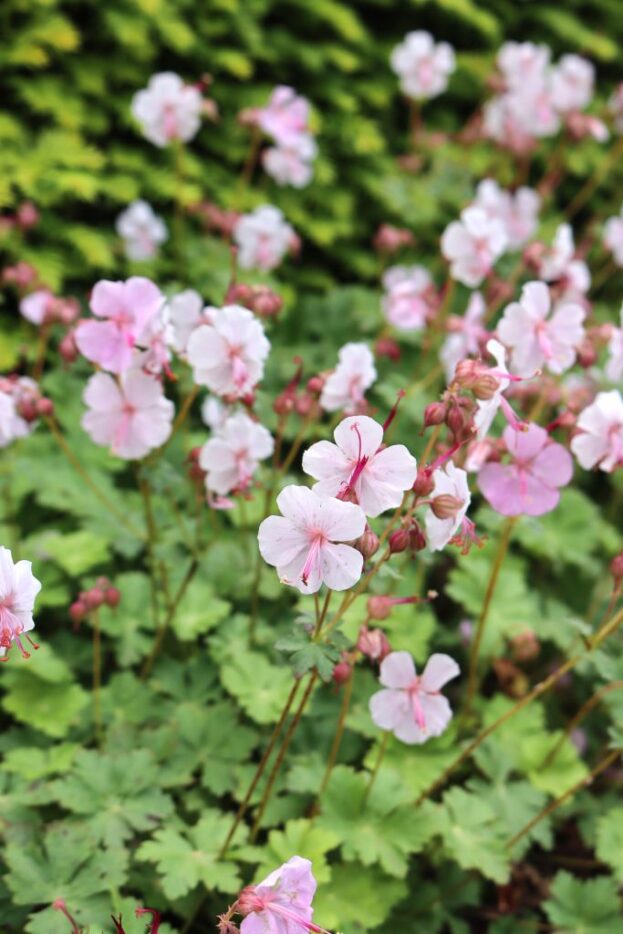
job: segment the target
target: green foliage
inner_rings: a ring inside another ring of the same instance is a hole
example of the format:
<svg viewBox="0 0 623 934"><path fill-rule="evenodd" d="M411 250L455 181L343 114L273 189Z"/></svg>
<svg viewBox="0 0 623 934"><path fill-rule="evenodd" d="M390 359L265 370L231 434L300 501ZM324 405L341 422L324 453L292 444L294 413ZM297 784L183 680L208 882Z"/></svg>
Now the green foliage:
<svg viewBox="0 0 623 934"><path fill-rule="evenodd" d="M572 931L576 934L606 934L616 929L620 924L621 906L615 881L610 877L603 877L582 881L562 870L556 876L550 888L550 895L544 906L545 910L550 921L563 932Z"/></svg>

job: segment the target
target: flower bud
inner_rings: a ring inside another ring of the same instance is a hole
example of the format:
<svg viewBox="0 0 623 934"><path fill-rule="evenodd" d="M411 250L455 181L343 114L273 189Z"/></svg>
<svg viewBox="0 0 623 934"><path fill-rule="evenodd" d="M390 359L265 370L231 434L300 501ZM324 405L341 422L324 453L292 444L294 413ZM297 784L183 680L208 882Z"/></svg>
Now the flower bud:
<svg viewBox="0 0 623 934"><path fill-rule="evenodd" d="M94 587L84 593L83 599L89 611L99 608L105 601L105 593L100 587Z"/></svg>
<svg viewBox="0 0 623 934"><path fill-rule="evenodd" d="M406 551L409 546L410 538L408 530L404 528L401 528L390 534L388 541L389 549L392 554Z"/></svg>
<svg viewBox="0 0 623 934"><path fill-rule="evenodd" d="M352 675L352 666L346 661L342 660L334 666L332 677L334 683L339 686L347 682Z"/></svg>
<svg viewBox="0 0 623 934"><path fill-rule="evenodd" d="M474 384L471 388L474 396L481 401L487 401L491 399L500 388L500 381L490 373L483 373Z"/></svg>
<svg viewBox="0 0 623 934"><path fill-rule="evenodd" d="M596 349L590 339L584 339L576 349L577 359L579 365L585 369L592 367L596 362L598 358L598 354Z"/></svg>
<svg viewBox="0 0 623 934"><path fill-rule="evenodd" d="M105 589L104 594L104 601L109 607L114 608L120 603L121 597L121 593L119 589L112 586L110 586Z"/></svg>
<svg viewBox="0 0 623 934"><path fill-rule="evenodd" d="M307 393L297 395L294 399L294 403L295 409L298 415L304 417L310 414L316 405L316 401L312 396Z"/></svg>
<svg viewBox="0 0 623 934"><path fill-rule="evenodd" d="M453 404L451 404L448 410L446 418L446 424L455 437L459 437L465 426L465 421L463 413L460 406Z"/></svg>
<svg viewBox="0 0 623 934"><path fill-rule="evenodd" d="M69 606L69 614L73 622L77 625L85 617L88 611L84 603L80 600L76 600Z"/></svg>
<svg viewBox="0 0 623 934"><path fill-rule="evenodd" d="M370 596L367 602L367 610L371 619L382 620L388 618L391 613L393 605L393 601L391 597L380 595Z"/></svg>
<svg viewBox="0 0 623 934"><path fill-rule="evenodd" d="M59 352L63 360L67 363L72 363L78 358L78 349L76 344L74 332L72 331L68 331L61 340L59 344Z"/></svg>
<svg viewBox="0 0 623 934"><path fill-rule="evenodd" d="M360 628L357 644L357 649L366 656L376 661L382 661L391 651L391 647L386 635L381 629L369 629L365 625Z"/></svg>
<svg viewBox="0 0 623 934"><path fill-rule="evenodd" d="M319 375L317 375L310 378L307 383L307 391L314 395L319 395L322 391L325 381L323 377Z"/></svg>
<svg viewBox="0 0 623 934"><path fill-rule="evenodd" d="M413 491L418 498L424 498L429 496L432 492L435 485L430 468L419 466L416 478L412 488Z"/></svg>
<svg viewBox="0 0 623 934"><path fill-rule="evenodd" d="M54 411L54 405L52 401L45 397L41 397L36 403L36 409L38 417L49 417L53 415Z"/></svg>
<svg viewBox="0 0 623 934"><path fill-rule="evenodd" d="M292 393L284 391L276 397L273 403L273 411L279 415L289 415L294 409L294 399Z"/></svg>
<svg viewBox="0 0 623 934"><path fill-rule="evenodd" d="M40 217L39 212L34 204L30 201L26 201L19 205L16 214L16 220L19 227L23 230L29 229L37 224Z"/></svg>
<svg viewBox="0 0 623 934"><path fill-rule="evenodd" d="M377 551L379 546L379 538L368 525L359 539L355 542L354 546L363 556L365 561L371 559Z"/></svg>
<svg viewBox="0 0 623 934"><path fill-rule="evenodd" d="M413 234L407 229L385 223L380 225L374 237L373 242L374 249L379 252L391 254L406 246L412 245L414 242Z"/></svg>
<svg viewBox="0 0 623 934"><path fill-rule="evenodd" d="M398 362L401 357L401 352L399 344L394 340L387 338L380 338L375 345L374 352L376 357L386 357L394 362Z"/></svg>
<svg viewBox="0 0 623 934"><path fill-rule="evenodd" d="M437 519L455 519L463 505L463 501L457 497L450 494L441 494L431 499L431 508Z"/></svg>
<svg viewBox="0 0 623 934"><path fill-rule="evenodd" d="M424 411L424 427L436 426L444 423L446 419L448 408L445 403L437 401L429 404Z"/></svg>

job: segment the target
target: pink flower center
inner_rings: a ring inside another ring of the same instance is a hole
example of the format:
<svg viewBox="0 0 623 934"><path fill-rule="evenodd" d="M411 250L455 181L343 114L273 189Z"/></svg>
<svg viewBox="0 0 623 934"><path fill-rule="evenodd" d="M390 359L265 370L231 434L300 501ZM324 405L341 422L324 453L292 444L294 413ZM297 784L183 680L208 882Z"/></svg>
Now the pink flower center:
<svg viewBox="0 0 623 934"><path fill-rule="evenodd" d="M175 138L178 134L177 121L177 117L174 105L170 103L164 104L163 113L163 131L166 138L170 140Z"/></svg>
<svg viewBox="0 0 623 934"><path fill-rule="evenodd" d="M319 558L323 546L327 540L326 536L322 530L315 530L310 533L310 546L306 560L301 573L301 580L307 586L311 573Z"/></svg>
<svg viewBox="0 0 623 934"><path fill-rule="evenodd" d="M247 366L242 358L242 346L234 345L229 348L229 357L231 365L232 377L234 383L238 389L241 389L247 381L249 376L249 371Z"/></svg>
<svg viewBox="0 0 623 934"><path fill-rule="evenodd" d="M417 676L412 683L407 689L415 722L422 731L426 731L426 723L424 711L421 702L420 697L421 689L420 680Z"/></svg>
<svg viewBox="0 0 623 934"><path fill-rule="evenodd" d="M546 360L551 360L554 356L552 344L548 334L548 325L546 321L539 321L535 327L535 335L539 348Z"/></svg>

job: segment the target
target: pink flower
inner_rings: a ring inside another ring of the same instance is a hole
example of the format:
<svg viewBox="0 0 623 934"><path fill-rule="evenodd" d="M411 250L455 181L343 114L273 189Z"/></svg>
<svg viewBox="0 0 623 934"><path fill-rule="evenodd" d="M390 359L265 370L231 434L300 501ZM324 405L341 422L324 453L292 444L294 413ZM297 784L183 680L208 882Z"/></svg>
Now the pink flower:
<svg viewBox="0 0 623 934"><path fill-rule="evenodd" d="M463 317L451 316L448 325L449 334L440 350L440 357L443 364L448 382L452 380L457 364L467 357L478 353L481 342L487 333L482 323L486 308L481 292L475 292L471 294L467 308Z"/></svg>
<svg viewBox="0 0 623 934"><path fill-rule="evenodd" d="M222 426L218 428L215 436L202 446L199 457L199 465L206 473L205 483L208 491L223 495L248 488L259 462L273 454L274 443L270 432L262 425L243 413L239 412L227 418Z"/></svg>
<svg viewBox="0 0 623 934"><path fill-rule="evenodd" d="M131 107L133 116L140 123L144 136L157 147L164 147L174 140L188 141L195 136L200 126L203 103L201 94L197 87L185 85L179 75L172 72L164 72L152 76L149 80L147 88L136 93L133 98Z"/></svg>
<svg viewBox="0 0 623 934"><path fill-rule="evenodd" d="M480 442L485 438L500 407L508 422L517 429L520 423L504 395L511 382L517 379L510 375L506 365L506 350L496 339L490 339L486 346L489 353L495 358L497 365L494 369L485 370L489 375L493 375L498 382L498 387L488 399L476 399L477 411L474 417L474 424L477 430L477 438Z"/></svg>
<svg viewBox="0 0 623 934"><path fill-rule="evenodd" d="M485 179L479 183L473 206L483 209L490 219L499 221L503 226L508 242L509 249L517 249L524 245L534 234L538 226L538 217L541 201L537 192L527 187L522 187L513 192L504 191L494 179Z"/></svg>
<svg viewBox="0 0 623 934"><path fill-rule="evenodd" d="M17 381L6 379L0 379L0 448L6 447L15 440L27 436L32 429L32 422L27 421L20 415L18 406L19 402L19 391Z"/></svg>
<svg viewBox="0 0 623 934"><path fill-rule="evenodd" d="M45 322L49 315L52 306L55 300L53 294L47 289L40 289L22 298L19 306L20 312L25 319L35 325L40 326Z"/></svg>
<svg viewBox="0 0 623 934"><path fill-rule="evenodd" d="M557 506L560 498L559 488L565 486L570 482L573 472L573 462L570 454L563 446L551 440L546 430L535 424L530 424L527 430L517 431L510 426L505 429L503 437L507 450L514 460L507 464L489 462L484 465L478 475L479 486L484 496L496 512L506 516L526 515L537 516L550 512Z"/></svg>
<svg viewBox="0 0 623 934"><path fill-rule="evenodd" d="M113 454L123 459L133 460L142 458L151 450L163 444L170 435L174 410L174 404L164 396L161 384L156 378L138 370L131 370L122 374L117 381L106 373L97 373L90 378L83 395L83 399L89 410L83 416L81 424L96 444L109 447Z"/></svg>
<svg viewBox="0 0 623 934"><path fill-rule="evenodd" d="M188 341L187 356L192 367L195 382L205 386L218 395L234 398L243 398L251 393L263 376L264 364L270 349L270 344L265 335L263 326L249 310L237 305L227 305L222 308L212 310L212 323L201 325L193 331Z"/></svg>
<svg viewBox="0 0 623 934"><path fill-rule="evenodd" d="M162 218L156 215L151 206L143 200L139 199L131 203L118 217L116 223L116 231L124 241L125 250L127 258L134 261L142 261L151 259L157 254L159 246L167 240L168 235L166 226Z"/></svg>
<svg viewBox="0 0 623 934"><path fill-rule="evenodd" d="M291 185L296 188L302 188L309 184L313 174L312 163L316 156L317 148L314 139L308 134L302 134L287 143L264 150L262 157L262 163L265 170L279 185Z"/></svg>
<svg viewBox="0 0 623 934"><path fill-rule="evenodd" d="M134 364L133 350L151 319L157 315L164 303L163 295L154 283L143 277L132 277L125 281L100 280L93 288L90 303L91 310L102 321L92 320L82 321L77 326L75 336L78 348L86 358L112 373L121 373Z"/></svg>
<svg viewBox="0 0 623 934"><path fill-rule="evenodd" d="M197 292L191 289L187 289L172 296L166 306L165 310L172 329L172 346L175 351L182 355L186 353L188 342L192 333L202 320L202 313L204 305L202 298Z"/></svg>
<svg viewBox="0 0 623 934"><path fill-rule="evenodd" d="M22 636L34 628L33 612L35 599L41 588L41 583L33 575L31 561L21 560L15 563L10 550L5 547L0 547L0 647L6 651L15 643L25 658L30 657L22 643ZM26 636L29 642L36 648L30 637Z"/></svg>
<svg viewBox="0 0 623 934"><path fill-rule="evenodd" d="M618 390L598 393L593 403L582 411L577 421L577 428L581 430L571 441L571 448L581 466L587 470L597 466L603 471L611 473L623 462L623 398Z"/></svg>
<svg viewBox="0 0 623 934"><path fill-rule="evenodd" d="M554 106L558 112L566 114L572 111L583 110L591 101L594 91L594 85L595 69L591 62L580 56L573 54L567 54L562 57L551 73L550 78L551 93Z"/></svg>
<svg viewBox="0 0 623 934"><path fill-rule="evenodd" d="M531 42L506 41L499 49L496 61L507 87L514 90L519 89L523 86L541 83L545 80L551 54L550 49L544 45L537 45Z"/></svg>
<svg viewBox="0 0 623 934"><path fill-rule="evenodd" d="M562 283L567 293L578 293L582 294L588 291L591 280L587 264L575 258L575 247L572 228L567 224L562 224L557 228L552 246L544 254L540 262L539 275L546 282Z"/></svg>
<svg viewBox="0 0 623 934"><path fill-rule="evenodd" d="M608 360L605 366L605 372L609 380L616 383L620 381L623 374L623 305L620 312L621 328L613 327L608 345Z"/></svg>
<svg viewBox="0 0 623 934"><path fill-rule="evenodd" d="M236 904L236 912L245 915L240 927L241 934L300 934L304 931L320 934L328 934L324 930L312 922L313 911L312 902L316 889L316 881L312 873L312 865L309 860L298 856L294 856L258 884L250 886L243 890Z"/></svg>
<svg viewBox="0 0 623 934"><path fill-rule="evenodd" d="M565 300L556 306L552 316L548 318L551 308L551 299L548 287L543 282L530 282L523 286L520 301L508 305L497 328L498 336L503 343L512 348L511 363L513 370L521 376L529 376L545 365L553 373L560 374L572 366L576 358L576 348L583 339L585 332L582 323L586 314L585 308L576 303Z"/></svg>
<svg viewBox="0 0 623 934"><path fill-rule="evenodd" d="M496 261L507 247L507 237L503 226L498 219L491 219L480 207L468 207L461 214L461 220L452 222L445 230L441 239L441 247L443 255L450 263L450 273L453 278L469 287L477 287L491 272Z"/></svg>
<svg viewBox="0 0 623 934"><path fill-rule="evenodd" d="M429 659L422 673L418 678L412 656L406 651L391 652L381 663L379 681L385 687L370 698L369 707L373 721L381 729L391 731L396 738L407 744L421 744L433 737L441 735L447 727L452 717L452 711L447 700L440 692L445 684L460 674L459 666L452 658L444 654L433 654Z"/></svg>
<svg viewBox="0 0 623 934"><path fill-rule="evenodd" d="M383 283L387 291L382 303L383 312L388 322L401 330L418 330L424 327L435 308L435 289L430 275L424 267L419 266L405 267L395 266L387 270L383 277Z"/></svg>
<svg viewBox="0 0 623 934"><path fill-rule="evenodd" d="M323 583L332 590L345 590L353 586L361 575L363 560L361 553L343 542L353 542L363 534L366 524L366 517L360 506L328 497L324 497L305 487L291 485L283 489L277 498L277 504L283 516L270 516L261 523L258 534L260 554L268 564L275 566L282 582L296 587L301 592L307 594L318 592Z"/></svg>
<svg viewBox="0 0 623 934"><path fill-rule="evenodd" d="M235 224L233 234L234 240L238 247L238 262L242 269L255 268L270 271L279 265L286 253L291 249L295 233L291 225L287 223L281 210L271 205L264 205L257 208L251 213L242 215Z"/></svg>
<svg viewBox="0 0 623 934"><path fill-rule="evenodd" d="M360 343L348 343L341 348L338 354L338 364L334 371L326 378L320 397L320 404L325 411L332 412L342 409L346 412L356 411L363 403L366 390L376 381L377 374L372 353L366 344Z"/></svg>
<svg viewBox="0 0 623 934"><path fill-rule="evenodd" d="M619 215L609 218L604 225L603 238L604 245L611 251L615 263L619 266L623 266L623 208Z"/></svg>
<svg viewBox="0 0 623 934"><path fill-rule="evenodd" d="M441 550L447 545L466 520L465 516L471 501L471 496L467 481L467 473L462 469L457 467L450 461L442 468L436 469L433 473L434 488L429 498L431 502L440 497L445 497L449 507L445 516L436 515L432 507L427 510L425 520L428 545L432 551Z"/></svg>
<svg viewBox="0 0 623 934"><path fill-rule="evenodd" d="M404 445L393 445L383 448L383 427L371 418L362 415L345 418L334 431L335 444L328 441L320 441L312 445L303 455L303 470L318 481L312 489L322 496L343 496L348 491L354 491L361 507L368 516L375 517L390 508L400 506L404 492L412 487L417 475L417 462Z"/></svg>
<svg viewBox="0 0 623 934"><path fill-rule="evenodd" d="M278 144L286 146L290 144L293 139L308 131L309 113L310 108L308 100L299 94L291 87L282 85L275 87L267 106L257 111L256 115L258 124L264 132L273 137Z"/></svg>
<svg viewBox="0 0 623 934"><path fill-rule="evenodd" d="M402 43L395 47L391 55L391 68L399 76L401 89L406 96L420 100L437 96L446 89L449 77L455 69L456 65L454 50L448 43L443 42L435 44L432 34L419 30L408 33Z"/></svg>

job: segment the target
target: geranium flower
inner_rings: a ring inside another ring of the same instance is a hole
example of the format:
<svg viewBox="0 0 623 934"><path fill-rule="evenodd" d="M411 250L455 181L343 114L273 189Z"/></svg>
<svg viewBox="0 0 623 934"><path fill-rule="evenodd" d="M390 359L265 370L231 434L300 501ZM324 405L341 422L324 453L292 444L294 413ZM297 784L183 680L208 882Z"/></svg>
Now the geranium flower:
<svg viewBox="0 0 623 934"><path fill-rule="evenodd" d="M15 563L10 550L5 547L0 547L0 646L5 652L15 643L24 657L28 659L29 655L22 642L22 636L34 628L33 612L35 599L41 588L41 582L32 574L32 563L23 559ZM30 637L26 636L27 640L36 648Z"/></svg>
<svg viewBox="0 0 623 934"><path fill-rule="evenodd" d="M604 245L611 251L615 263L619 266L623 266L623 207L619 215L609 218L604 225L603 238Z"/></svg>
<svg viewBox="0 0 623 934"><path fill-rule="evenodd" d="M35 382L26 377L16 378L0 378L0 448L4 448L17 439L27 436L31 431L34 425L34 419L26 420L20 413L20 406L30 396L34 399L38 398L38 390Z"/></svg>
<svg viewBox="0 0 623 934"><path fill-rule="evenodd" d="M545 81L548 67L550 63L551 51L546 45L538 45L529 41L523 42L511 41L503 42L497 54L496 62L507 87L511 89L517 89L528 84L540 83Z"/></svg>
<svg viewBox="0 0 623 934"><path fill-rule="evenodd" d="M466 472L449 461L446 465L435 470L432 475L434 486L429 498L432 504L426 513L425 521L428 546L433 551L441 550L448 544L465 520L465 516L471 501Z"/></svg>
<svg viewBox="0 0 623 934"><path fill-rule="evenodd" d="M312 922L313 913L312 902L316 889L316 881L312 873L312 865L309 860L298 856L294 856L256 885L249 886L242 891L236 905L236 912L245 915L240 927L241 934L299 934L303 931L312 932L316 934L329 934L324 930Z"/></svg>
<svg viewBox="0 0 623 934"><path fill-rule="evenodd" d="M106 373L97 373L91 377L83 394L83 399L89 410L82 417L81 424L96 444L109 447L113 454L123 459L133 460L142 458L151 450L162 445L170 435L174 410L173 402L165 398L160 381L154 377L136 369L125 372L116 380Z"/></svg>
<svg viewBox="0 0 623 934"><path fill-rule="evenodd" d="M469 207L462 211L460 221L451 222L443 233L441 240L441 251L450 264L450 273L453 278L469 287L478 287L491 272L496 261L502 255L508 244L507 237L503 226L499 220L490 218L485 211L478 207Z"/></svg>
<svg viewBox="0 0 623 934"><path fill-rule="evenodd" d="M478 474L478 483L483 494L495 511L506 516L528 515L537 516L550 512L557 506L560 498L560 489L570 482L573 472L573 462L570 454L563 446L551 440L546 430L535 424L530 424L525 431L516 431L509 425L502 435L507 450L513 460L506 464L494 462L485 463Z"/></svg>
<svg viewBox="0 0 623 934"><path fill-rule="evenodd" d="M192 333L201 322L204 305L202 298L195 290L187 289L172 296L166 306L166 313L172 329L172 345L178 354L186 354L188 342Z"/></svg>
<svg viewBox="0 0 623 934"><path fill-rule="evenodd" d="M153 282L143 277L132 277L125 281L100 280L94 287L91 295L90 308L96 316L104 320L89 320L80 322L76 328L75 339L79 350L86 358L112 373L121 373L133 365L134 359L133 350L151 319L156 316L164 304L164 296Z"/></svg>
<svg viewBox="0 0 623 934"><path fill-rule="evenodd" d="M588 291L591 281L590 273L585 262L575 258L575 247L572 228L569 224L562 224L557 228L551 247L544 252L539 262L539 277L545 281L564 285L565 293L574 294L583 294Z"/></svg>
<svg viewBox="0 0 623 934"><path fill-rule="evenodd" d="M234 240L238 247L238 261L241 268L256 268L269 271L277 267L292 245L295 235L293 228L287 223L281 210L271 205L264 205L257 208L251 213L242 215L235 224L233 234Z"/></svg>
<svg viewBox="0 0 623 934"><path fill-rule="evenodd" d="M619 382L623 374L623 306L621 307L620 314L621 327L612 329L608 345L608 360L605 366L605 372L609 380L613 382Z"/></svg>
<svg viewBox="0 0 623 934"><path fill-rule="evenodd" d="M506 364L506 350L499 341L492 339L487 342L486 349L495 358L497 366L493 368L483 368L482 372L488 376L493 376L497 383L497 388L486 398L476 398L477 410L474 417L474 425L477 430L477 440L484 440L499 409L500 409L509 423L519 430L520 422L504 395L509 386L511 381L517 381L518 377L511 375L508 371Z"/></svg>
<svg viewBox="0 0 623 934"><path fill-rule="evenodd" d="M623 398L618 390L598 393L593 403L583 410L577 420L577 428L581 431L571 439L571 449L582 467L588 470L598 466L602 471L610 473L620 465L623 460Z"/></svg>
<svg viewBox="0 0 623 934"><path fill-rule="evenodd" d="M332 590L345 590L353 586L360 577L364 559L359 551L344 542L353 542L363 534L366 524L366 517L360 506L328 497L324 497L305 487L291 485L283 489L277 498L277 504L282 516L270 516L261 523L258 534L260 554L268 564L275 566L282 582L294 586L304 594L316 593L323 583Z"/></svg>
<svg viewBox="0 0 623 934"><path fill-rule="evenodd" d="M199 454L199 465L206 473L206 489L220 495L247 489L260 461L268 457L273 453L274 443L272 436L266 428L243 413L239 412L228 417L217 430L214 437L204 444Z"/></svg>
<svg viewBox="0 0 623 934"><path fill-rule="evenodd" d="M418 330L424 327L435 308L435 291L432 279L428 271L423 267L415 265L411 267L396 266L388 269L383 276L383 285L387 291L382 302L383 312L388 322L401 330Z"/></svg>
<svg viewBox="0 0 623 934"><path fill-rule="evenodd" d="M274 147L267 148L262 155L262 164L268 175L280 185L291 185L296 188L302 188L310 183L313 173L312 163L317 153L316 143L310 134L301 134L287 142Z"/></svg>
<svg viewBox="0 0 623 934"><path fill-rule="evenodd" d="M541 203L541 199L536 191L524 186L512 192L503 190L494 179L485 179L478 184L473 206L483 209L490 219L499 221L503 226L508 242L509 249L517 249L524 245L534 234L538 226L538 217Z"/></svg>
<svg viewBox="0 0 623 934"><path fill-rule="evenodd" d="M400 88L406 96L419 100L435 97L446 89L449 77L455 69L456 65L454 49L446 42L435 43L431 34L425 31L419 30L408 33L402 43L395 47L391 55L391 67L400 79Z"/></svg>
<svg viewBox="0 0 623 934"><path fill-rule="evenodd" d="M480 292L473 292L470 297L467 308L463 317L451 315L448 321L448 329L449 333L440 351L440 356L448 382L452 380L457 364L469 356L477 354L479 350L481 342L487 333L482 322L487 308Z"/></svg>
<svg viewBox="0 0 623 934"><path fill-rule="evenodd" d="M187 344L187 357L192 367L195 382L205 386L218 395L235 398L243 398L251 393L263 376L264 364L271 347L261 323L249 310L238 305L226 305L222 309L211 309L211 323L199 325L192 333Z"/></svg>
<svg viewBox="0 0 623 934"><path fill-rule="evenodd" d="M149 260L157 254L158 247L167 240L168 235L166 226L162 218L156 215L151 206L145 200L139 199L131 203L118 217L116 221L116 230L123 240L127 258L134 261Z"/></svg>
<svg viewBox="0 0 623 934"><path fill-rule="evenodd" d="M506 308L502 319L497 326L497 333L502 342L512 348L511 365L514 371L521 376L531 375L545 365L553 373L560 374L572 366L576 358L576 348L583 339L585 332L582 324L587 312L580 304L565 300L556 306L550 318L551 300L549 289L543 282L531 282L524 285L519 302L512 303Z"/></svg>
<svg viewBox="0 0 623 934"><path fill-rule="evenodd" d="M312 445L303 455L303 470L318 481L313 488L316 493L326 496L341 496L353 490L360 505L368 517L376 517L386 510L400 505L404 491L411 488L417 476L417 462L404 445L393 445L383 448L383 427L371 418L362 415L349 417L343 420L334 431L335 444L328 441L320 441Z"/></svg>
<svg viewBox="0 0 623 934"><path fill-rule="evenodd" d="M338 364L334 371L326 378L320 397L320 405L325 411L332 412L342 409L346 412L355 411L363 404L366 390L376 381L377 373L374 363L374 358L368 346L362 343L348 343L341 348L338 354Z"/></svg>
<svg viewBox="0 0 623 934"><path fill-rule="evenodd" d="M581 56L573 54L567 54L562 56L558 63L552 70L550 76L550 84L553 103L558 112L566 114L572 111L579 111L587 107L593 97L595 70L591 62Z"/></svg>
<svg viewBox="0 0 623 934"><path fill-rule="evenodd" d="M279 145L289 145L292 141L308 131L309 115L310 110L309 101L297 93L292 87L281 85L274 88L267 106L256 111L256 120L261 129L273 138Z"/></svg>
<svg viewBox="0 0 623 934"><path fill-rule="evenodd" d="M444 654L433 654L429 659L422 673L418 678L413 658L407 651L391 652L381 663L379 680L385 689L376 693L370 698L369 707L373 721L380 729L391 731L396 738L407 744L421 744L433 737L441 735L447 727L452 717L452 711L447 700L440 692L445 684L460 674L459 666L452 658Z"/></svg>
<svg viewBox="0 0 623 934"><path fill-rule="evenodd" d="M164 147L174 140L188 141L195 136L200 126L203 101L199 88L184 83L179 75L172 72L164 72L153 75L149 80L147 88L136 93L133 98L131 108L133 115L141 125L144 136L157 147Z"/></svg>
<svg viewBox="0 0 623 934"><path fill-rule="evenodd" d="M39 289L22 298L19 305L20 312L25 319L37 326L41 326L48 318L55 299L53 293L47 289Z"/></svg>

